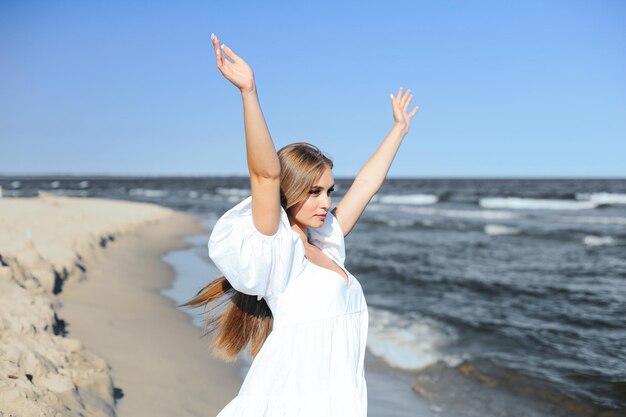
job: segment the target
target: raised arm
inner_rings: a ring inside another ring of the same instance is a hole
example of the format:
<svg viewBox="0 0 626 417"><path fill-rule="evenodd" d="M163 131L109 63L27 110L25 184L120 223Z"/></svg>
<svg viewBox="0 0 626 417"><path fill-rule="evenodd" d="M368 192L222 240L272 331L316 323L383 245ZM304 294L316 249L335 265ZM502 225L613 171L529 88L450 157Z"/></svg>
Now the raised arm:
<svg viewBox="0 0 626 417"><path fill-rule="evenodd" d="M240 89L243 103L246 142L247 162L250 175L252 198L252 216L254 225L258 231L265 235L271 236L276 233L280 220L280 163L259 103L253 72L249 65L228 47L220 43L216 36L212 34L212 40L215 51L218 68L225 77ZM233 61L226 59L225 55Z"/></svg>
<svg viewBox="0 0 626 417"><path fill-rule="evenodd" d="M347 192L332 212L337 219L344 235L347 236L354 226L373 197L381 187L403 139L409 131L411 118L417 113L419 107L414 108L410 115L407 111L412 97L408 89L402 96L402 87L400 87L397 97L391 96L394 119L394 125L390 132L371 158L367 161L357 174L353 183Z"/></svg>

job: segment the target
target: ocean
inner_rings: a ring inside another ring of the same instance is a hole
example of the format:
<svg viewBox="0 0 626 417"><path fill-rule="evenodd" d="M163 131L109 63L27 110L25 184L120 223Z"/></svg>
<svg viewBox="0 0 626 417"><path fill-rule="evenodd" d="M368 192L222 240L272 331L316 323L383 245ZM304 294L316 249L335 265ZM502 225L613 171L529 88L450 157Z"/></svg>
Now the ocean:
<svg viewBox="0 0 626 417"><path fill-rule="evenodd" d="M453 416L626 416L626 180L608 179L388 179L346 239L346 267L361 282L369 308L368 354L366 361L370 416L448 415ZM173 288L163 292L181 303L219 274L208 257L206 246L210 230L220 215L250 194L247 177L172 177L0 176L3 197L32 197L40 191L67 196L107 198L154 203L199 216L207 228L207 235L189 237L192 248L167 254L165 258L178 273ZM335 206L350 185L352 179L336 178ZM422 411L423 403L411 399L425 397L432 406Z"/></svg>

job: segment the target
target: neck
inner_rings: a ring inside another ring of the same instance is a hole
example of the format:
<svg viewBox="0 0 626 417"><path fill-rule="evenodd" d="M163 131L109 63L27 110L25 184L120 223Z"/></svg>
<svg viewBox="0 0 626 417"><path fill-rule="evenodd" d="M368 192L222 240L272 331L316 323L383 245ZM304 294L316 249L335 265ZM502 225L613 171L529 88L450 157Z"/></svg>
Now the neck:
<svg viewBox="0 0 626 417"><path fill-rule="evenodd" d="M297 232L302 240L305 246L305 247L309 244L308 237L308 227L300 224L289 218L291 226L291 229Z"/></svg>

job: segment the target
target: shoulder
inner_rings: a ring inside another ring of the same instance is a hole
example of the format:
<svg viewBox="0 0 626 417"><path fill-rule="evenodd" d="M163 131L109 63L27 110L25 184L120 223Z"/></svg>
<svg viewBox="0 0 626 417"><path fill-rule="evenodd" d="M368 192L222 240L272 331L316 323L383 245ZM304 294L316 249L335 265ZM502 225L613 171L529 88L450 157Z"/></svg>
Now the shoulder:
<svg viewBox="0 0 626 417"><path fill-rule="evenodd" d="M304 258L303 250L298 251L297 241L301 238L290 228L288 217L282 208L280 225L275 235L269 236L263 234L255 228L252 220L250 196L223 214L215 225L208 242L209 256L235 289L243 293L271 298L283 291L293 274L301 269Z"/></svg>
<svg viewBox="0 0 626 417"><path fill-rule="evenodd" d="M218 219L213 229L214 234L226 230L244 232L262 240L270 240L276 238L280 235L285 236L291 236L290 232L291 228L287 214L284 209L280 206L281 214L281 218L279 227L274 235L266 235L257 230L252 221L252 196L249 196L227 211Z"/></svg>

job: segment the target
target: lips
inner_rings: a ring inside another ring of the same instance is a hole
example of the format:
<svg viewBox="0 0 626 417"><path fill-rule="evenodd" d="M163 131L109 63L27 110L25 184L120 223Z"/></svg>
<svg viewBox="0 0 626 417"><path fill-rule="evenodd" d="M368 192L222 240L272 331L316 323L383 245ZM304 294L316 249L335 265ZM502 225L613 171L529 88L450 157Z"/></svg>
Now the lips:
<svg viewBox="0 0 626 417"><path fill-rule="evenodd" d="M323 215L316 215L316 217L320 217L321 219L325 219L326 215L325 214Z"/></svg>

